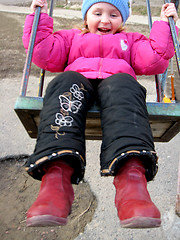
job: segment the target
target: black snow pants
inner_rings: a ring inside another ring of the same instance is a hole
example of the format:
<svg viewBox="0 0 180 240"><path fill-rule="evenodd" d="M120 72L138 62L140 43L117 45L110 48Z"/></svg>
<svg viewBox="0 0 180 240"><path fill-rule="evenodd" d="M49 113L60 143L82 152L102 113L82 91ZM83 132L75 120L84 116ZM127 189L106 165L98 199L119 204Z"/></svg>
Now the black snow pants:
<svg viewBox="0 0 180 240"><path fill-rule="evenodd" d="M60 74L49 83L45 93L43 108L40 115L40 121L37 140L34 152L29 158L26 165L27 172L33 177L40 180L44 174L43 170L43 166L46 162L53 161L62 160L69 164L74 169L74 173L72 177L72 183L78 184L83 179L86 163L85 132L86 116L89 109L96 100L100 106L102 134L102 140L100 160L101 172L101 176L116 175L117 171L124 163L129 158L136 156L142 160L146 169L146 177L148 181L152 180L157 171L157 157L154 148L154 144L146 107L146 89L137 82L132 76L122 73L116 74L102 80L94 79L88 79L76 72L69 71Z"/></svg>

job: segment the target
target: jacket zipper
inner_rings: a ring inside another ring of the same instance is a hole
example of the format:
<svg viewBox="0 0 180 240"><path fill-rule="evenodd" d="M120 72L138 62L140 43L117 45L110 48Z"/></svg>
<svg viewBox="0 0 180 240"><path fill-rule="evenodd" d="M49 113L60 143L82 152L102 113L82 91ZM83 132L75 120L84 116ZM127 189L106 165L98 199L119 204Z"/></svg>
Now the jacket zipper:
<svg viewBox="0 0 180 240"><path fill-rule="evenodd" d="M100 38L100 56L99 71L98 78L102 79L102 67L103 63L102 65L103 61L103 42L102 44L103 39L101 35Z"/></svg>

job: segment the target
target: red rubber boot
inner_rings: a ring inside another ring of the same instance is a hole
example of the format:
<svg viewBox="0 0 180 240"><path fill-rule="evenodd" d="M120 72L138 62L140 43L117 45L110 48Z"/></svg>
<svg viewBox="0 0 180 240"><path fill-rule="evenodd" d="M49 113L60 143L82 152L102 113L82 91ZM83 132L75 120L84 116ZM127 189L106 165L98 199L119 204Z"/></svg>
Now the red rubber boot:
<svg viewBox="0 0 180 240"><path fill-rule="evenodd" d="M70 213L72 203L74 199L74 192L71 183L71 177L73 173L73 169L68 165L62 162L56 162L49 164L44 168L46 174L43 176L39 194L36 200L30 208L27 213L27 219L26 223L28 227L48 226L59 225L65 225L67 222L67 217Z"/></svg>
<svg viewBox="0 0 180 240"><path fill-rule="evenodd" d="M152 201L148 192L147 187L147 181L145 177L145 169L141 161L137 157L132 159L128 160L122 168L120 168L118 173L115 177L113 182L116 189L115 204L118 211L118 214L120 221L121 226L125 228L146 228L159 227L161 223L160 214L159 210Z"/></svg>

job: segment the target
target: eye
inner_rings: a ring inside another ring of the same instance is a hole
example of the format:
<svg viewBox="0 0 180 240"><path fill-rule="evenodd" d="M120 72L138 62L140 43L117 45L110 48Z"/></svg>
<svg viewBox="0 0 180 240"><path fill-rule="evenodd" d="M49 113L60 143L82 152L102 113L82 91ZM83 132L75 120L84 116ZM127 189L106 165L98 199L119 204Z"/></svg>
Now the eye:
<svg viewBox="0 0 180 240"><path fill-rule="evenodd" d="M95 12L94 15L99 16L102 14L99 12Z"/></svg>
<svg viewBox="0 0 180 240"><path fill-rule="evenodd" d="M117 18L117 14L111 14L111 17L115 18L116 16Z"/></svg>

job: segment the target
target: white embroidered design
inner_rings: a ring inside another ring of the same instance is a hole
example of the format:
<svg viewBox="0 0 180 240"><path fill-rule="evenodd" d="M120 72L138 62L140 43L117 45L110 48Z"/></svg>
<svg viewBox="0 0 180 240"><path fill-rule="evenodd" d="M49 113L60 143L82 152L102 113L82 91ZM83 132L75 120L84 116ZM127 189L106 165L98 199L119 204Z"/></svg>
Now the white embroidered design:
<svg viewBox="0 0 180 240"><path fill-rule="evenodd" d="M72 126L73 118L70 116L64 116L60 113L56 113L56 116L55 123L60 126Z"/></svg>
<svg viewBox="0 0 180 240"><path fill-rule="evenodd" d="M70 88L70 90L69 92L65 92L61 95L59 95L60 107L60 112L55 114L55 120L56 126L51 125L51 130L56 131L55 136L58 140L58 136L61 136L67 134L63 131L62 133L61 131L61 127L71 127L73 124L74 119L73 116L68 116L70 115L78 113L82 105L81 99L82 100L84 97L84 93L80 90L86 91L84 88L83 84L81 84L81 89L77 84L73 84Z"/></svg>
<svg viewBox="0 0 180 240"><path fill-rule="evenodd" d="M71 101L70 99L63 95L60 95L59 97L60 101L60 105L63 110L66 111L76 113L78 112L82 104L80 101L76 100Z"/></svg>
<svg viewBox="0 0 180 240"><path fill-rule="evenodd" d="M71 94L72 93L74 97L80 100L82 100L84 97L84 95L82 91L80 91L80 89L78 85L77 84L73 84L71 88L70 89Z"/></svg>
<svg viewBox="0 0 180 240"><path fill-rule="evenodd" d="M121 47L123 51L126 51L128 47L127 42L127 41L122 39L120 43Z"/></svg>

